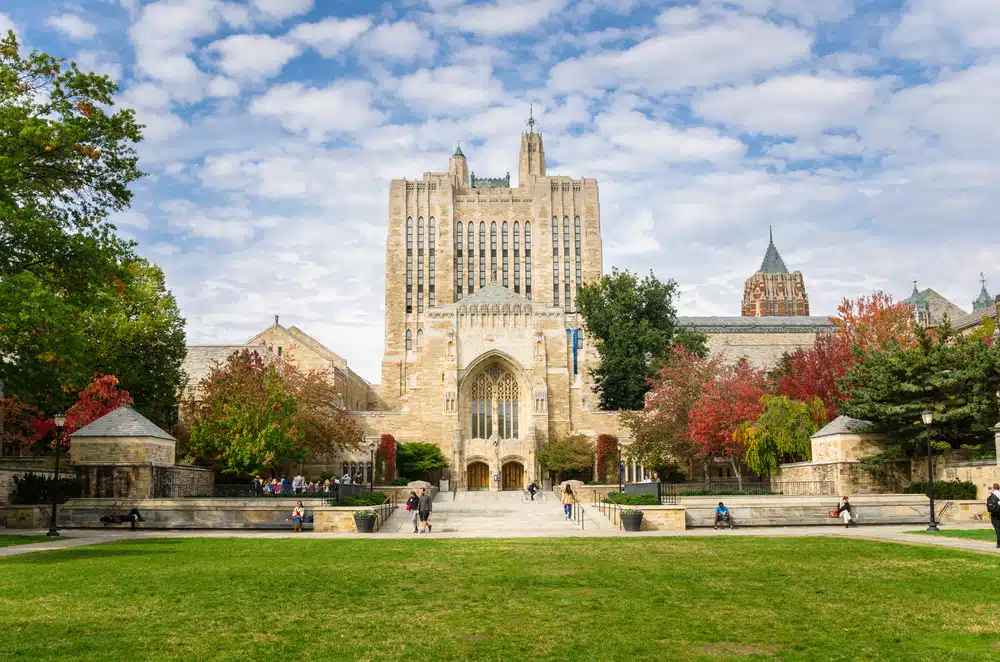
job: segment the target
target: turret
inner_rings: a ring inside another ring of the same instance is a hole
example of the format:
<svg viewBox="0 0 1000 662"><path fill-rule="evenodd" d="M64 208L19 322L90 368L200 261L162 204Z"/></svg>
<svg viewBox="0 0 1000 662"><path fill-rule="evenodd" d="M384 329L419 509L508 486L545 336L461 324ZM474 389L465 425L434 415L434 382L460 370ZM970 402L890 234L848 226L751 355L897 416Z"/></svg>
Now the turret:
<svg viewBox="0 0 1000 662"><path fill-rule="evenodd" d="M461 190L467 190L469 185L469 170L466 158L459 145L457 145L454 153L449 161L449 174L456 189Z"/></svg>
<svg viewBox="0 0 1000 662"><path fill-rule="evenodd" d="M522 188L529 187L537 178L546 176L546 170L542 134L534 132L535 122L532 111L527 122L529 131L522 134L522 139L519 162L518 179L518 187Z"/></svg>

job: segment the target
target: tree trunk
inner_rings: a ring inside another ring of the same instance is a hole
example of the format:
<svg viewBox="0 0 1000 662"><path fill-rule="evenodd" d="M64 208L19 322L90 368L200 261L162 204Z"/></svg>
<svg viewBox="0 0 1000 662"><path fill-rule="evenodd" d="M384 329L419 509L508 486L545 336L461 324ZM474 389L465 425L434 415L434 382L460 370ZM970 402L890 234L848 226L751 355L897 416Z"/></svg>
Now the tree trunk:
<svg viewBox="0 0 1000 662"><path fill-rule="evenodd" d="M731 465L735 474L737 478L738 484L738 490L742 492L743 488L743 479L742 474L739 468L737 463L734 458L730 458Z"/></svg>

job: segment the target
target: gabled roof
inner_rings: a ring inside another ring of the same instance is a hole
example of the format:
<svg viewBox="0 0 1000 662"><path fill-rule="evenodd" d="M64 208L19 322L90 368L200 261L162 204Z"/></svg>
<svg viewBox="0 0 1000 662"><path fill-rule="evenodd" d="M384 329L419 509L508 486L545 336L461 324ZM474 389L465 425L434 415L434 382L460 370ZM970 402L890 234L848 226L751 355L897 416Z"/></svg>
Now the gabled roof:
<svg viewBox="0 0 1000 662"><path fill-rule="evenodd" d="M758 272L765 273L770 273L789 274L788 270L773 241L773 234L769 229L769 244L760 268Z"/></svg>
<svg viewBox="0 0 1000 662"><path fill-rule="evenodd" d="M829 436L840 434L855 434L862 433L871 426L870 422L841 415L836 418L811 436L815 438Z"/></svg>
<svg viewBox="0 0 1000 662"><path fill-rule="evenodd" d="M932 289L928 288L918 292L915 285L914 290L908 298L902 302L919 307L926 307L929 311L931 326L940 325L946 316L953 322L957 319L968 315L965 311Z"/></svg>
<svg viewBox="0 0 1000 662"><path fill-rule="evenodd" d="M173 437L130 407L122 406L105 415L73 433L69 437L151 437L171 441L176 441Z"/></svg>
<svg viewBox="0 0 1000 662"><path fill-rule="evenodd" d="M182 363L181 368L188 377L188 388L194 388L211 373L212 369L218 364L223 364L233 354L246 348L264 357L270 356L270 351L263 345L187 345L186 350L186 355Z"/></svg>
<svg viewBox="0 0 1000 662"><path fill-rule="evenodd" d="M517 303L523 305L532 305L531 301L496 283L491 283L485 287L462 299L457 303L467 304Z"/></svg>

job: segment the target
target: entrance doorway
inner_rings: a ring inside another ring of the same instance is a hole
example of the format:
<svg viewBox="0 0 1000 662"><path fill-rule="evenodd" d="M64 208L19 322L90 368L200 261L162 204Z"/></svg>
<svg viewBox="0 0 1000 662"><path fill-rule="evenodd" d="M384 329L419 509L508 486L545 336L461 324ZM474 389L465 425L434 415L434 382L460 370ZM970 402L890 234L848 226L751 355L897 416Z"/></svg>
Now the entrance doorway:
<svg viewBox="0 0 1000 662"><path fill-rule="evenodd" d="M519 462L514 461L506 463L502 467L502 490L519 490L524 488L524 466Z"/></svg>
<svg viewBox="0 0 1000 662"><path fill-rule="evenodd" d="M467 470L467 480L466 482L468 490L489 490L489 467L486 463L480 462L473 462L468 465Z"/></svg>

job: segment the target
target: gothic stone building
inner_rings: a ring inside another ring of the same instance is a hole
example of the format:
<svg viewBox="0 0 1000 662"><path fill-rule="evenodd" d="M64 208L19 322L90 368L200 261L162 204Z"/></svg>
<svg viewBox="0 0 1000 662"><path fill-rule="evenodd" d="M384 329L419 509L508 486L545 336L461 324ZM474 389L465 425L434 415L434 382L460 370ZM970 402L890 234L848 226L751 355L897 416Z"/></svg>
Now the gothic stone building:
<svg viewBox="0 0 1000 662"><path fill-rule="evenodd" d="M512 186L510 177L477 178L459 147L450 159L447 172L426 172L421 180L393 180L389 189L385 301L385 344L381 384L375 387L387 410L354 413L370 438L389 432L399 441L435 442L449 461L449 478L463 489L515 489L541 476L535 453L540 443L555 435L580 432L589 435L618 432L616 414L600 411L589 372L597 353L586 340L576 308L577 287L602 276L602 247L598 183L593 179L548 174L542 136L531 128L521 138L517 186Z"/></svg>

